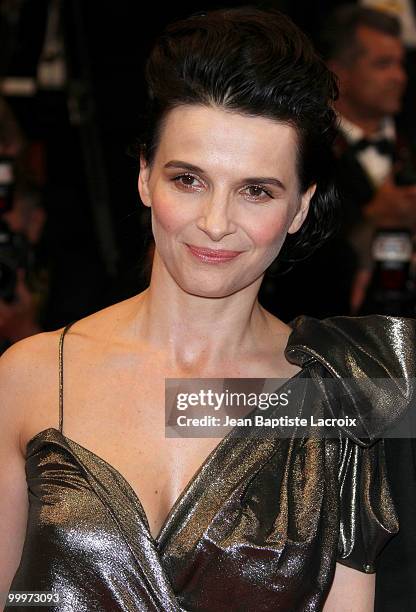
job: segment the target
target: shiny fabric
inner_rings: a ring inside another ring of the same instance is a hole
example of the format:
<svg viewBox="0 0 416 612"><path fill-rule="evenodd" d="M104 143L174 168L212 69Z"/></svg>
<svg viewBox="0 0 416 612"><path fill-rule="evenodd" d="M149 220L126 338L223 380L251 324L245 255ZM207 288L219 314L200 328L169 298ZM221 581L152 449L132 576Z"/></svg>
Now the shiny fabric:
<svg viewBox="0 0 416 612"><path fill-rule="evenodd" d="M331 585L337 561L363 572L374 572L378 553L399 528L386 472L383 440L377 438L385 428L405 411L414 391L409 381L415 373L415 321L377 316L357 318L338 317L321 321L304 316L295 320L286 350L286 358L303 369L285 384L289 388L303 378L353 378L359 385L370 377L390 376L404 381L390 405L371 395L363 383L363 393L327 407L334 414L362 415L367 437L358 439L347 429L334 439L301 438L283 439L238 436L238 426L223 438L188 484L170 512L157 538L153 540L141 502L121 474L106 462L53 427L40 432L28 442L26 467L30 506L26 537L20 565L10 588L16 590L60 591L61 603L53 609L68 612L120 611L199 612L316 612L321 610Z"/></svg>

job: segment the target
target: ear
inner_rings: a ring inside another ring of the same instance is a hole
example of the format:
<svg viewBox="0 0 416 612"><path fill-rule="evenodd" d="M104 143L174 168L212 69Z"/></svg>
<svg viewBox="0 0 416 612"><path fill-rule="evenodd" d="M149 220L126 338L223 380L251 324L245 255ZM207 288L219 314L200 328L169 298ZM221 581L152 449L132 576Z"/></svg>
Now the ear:
<svg viewBox="0 0 416 612"><path fill-rule="evenodd" d="M292 221L290 226L287 232L291 234L298 231L302 225L307 215L309 208L310 202L316 190L317 185L313 184L302 194L300 206L295 216Z"/></svg>
<svg viewBox="0 0 416 612"><path fill-rule="evenodd" d="M140 171L138 181L138 189L142 203L147 207L151 207L151 196L149 186L150 166L144 159L143 154L140 157Z"/></svg>

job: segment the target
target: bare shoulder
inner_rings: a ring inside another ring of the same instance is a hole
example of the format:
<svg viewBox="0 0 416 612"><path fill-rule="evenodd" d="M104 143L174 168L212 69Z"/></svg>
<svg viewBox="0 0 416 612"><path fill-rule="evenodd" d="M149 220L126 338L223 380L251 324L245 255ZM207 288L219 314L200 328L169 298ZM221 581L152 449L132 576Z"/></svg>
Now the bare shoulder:
<svg viewBox="0 0 416 612"><path fill-rule="evenodd" d="M59 346L63 327L55 331L40 333L15 343L0 357L0 428L7 425L10 436L19 440L20 450L24 457L27 441L35 434L49 427L58 427L59 386L58 382ZM66 353L70 352L70 357L74 356L80 372L89 360L94 350L102 350L102 344L113 333L113 329L121 319L125 319L132 308L131 299L116 304L75 322L70 329L71 341L65 348ZM97 349L98 342L102 343Z"/></svg>
<svg viewBox="0 0 416 612"><path fill-rule="evenodd" d="M53 331L40 333L24 339L11 346L0 358L0 381L3 389L13 388L15 393L19 391L18 387L21 387L22 391L42 387L52 368L56 370L57 357L59 348L59 341L64 328ZM114 329L122 319L126 319L130 313L134 313L134 306L137 302L138 296L115 304L79 320L72 324L70 333L74 336L85 337L92 340L104 337Z"/></svg>
<svg viewBox="0 0 416 612"><path fill-rule="evenodd" d="M30 411L37 411L39 406L43 405L47 395L50 391L52 378L56 378L57 349L59 341L60 330L53 332L44 332L19 341L7 350L0 359L0 428L7 430L11 436L20 439L20 435L26 419L26 413Z"/></svg>
<svg viewBox="0 0 416 612"><path fill-rule="evenodd" d="M61 330L50 332L43 332L24 339L12 345L0 358L0 382L3 389L13 389L16 398L19 393L19 386L23 392L24 388L28 388L32 385L37 385L42 382L39 378L44 374L48 366L56 356L57 345ZM4 399L3 393L1 398Z"/></svg>
<svg viewBox="0 0 416 612"><path fill-rule="evenodd" d="M75 322L70 329L70 335L86 342L98 342L96 341L106 342L109 337L121 340L123 339L123 331L128 328L128 323L136 317L138 308L144 292L135 296L114 304L94 313Z"/></svg>

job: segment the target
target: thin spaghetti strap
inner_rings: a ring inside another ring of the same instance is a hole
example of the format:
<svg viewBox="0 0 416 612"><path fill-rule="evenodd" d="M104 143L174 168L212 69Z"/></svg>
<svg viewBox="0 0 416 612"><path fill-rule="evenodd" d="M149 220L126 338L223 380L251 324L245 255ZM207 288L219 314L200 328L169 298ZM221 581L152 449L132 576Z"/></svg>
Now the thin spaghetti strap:
<svg viewBox="0 0 416 612"><path fill-rule="evenodd" d="M64 338L67 332L73 324L75 322L71 322L71 323L65 326L60 336L59 345L59 431L63 434L63 350Z"/></svg>

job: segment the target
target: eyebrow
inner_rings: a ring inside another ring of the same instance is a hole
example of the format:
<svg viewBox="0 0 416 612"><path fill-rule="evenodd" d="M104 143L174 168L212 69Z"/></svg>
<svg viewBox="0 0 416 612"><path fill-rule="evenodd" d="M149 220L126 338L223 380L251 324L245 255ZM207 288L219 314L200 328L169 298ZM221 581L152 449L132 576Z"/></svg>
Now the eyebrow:
<svg viewBox="0 0 416 612"><path fill-rule="evenodd" d="M190 163L178 160L172 160L164 165L164 168L173 168L184 169L204 175L206 174L204 170ZM276 186L281 189L286 190L285 186L279 179L272 177L248 177L242 180L242 182L247 183L255 183L268 184Z"/></svg>

